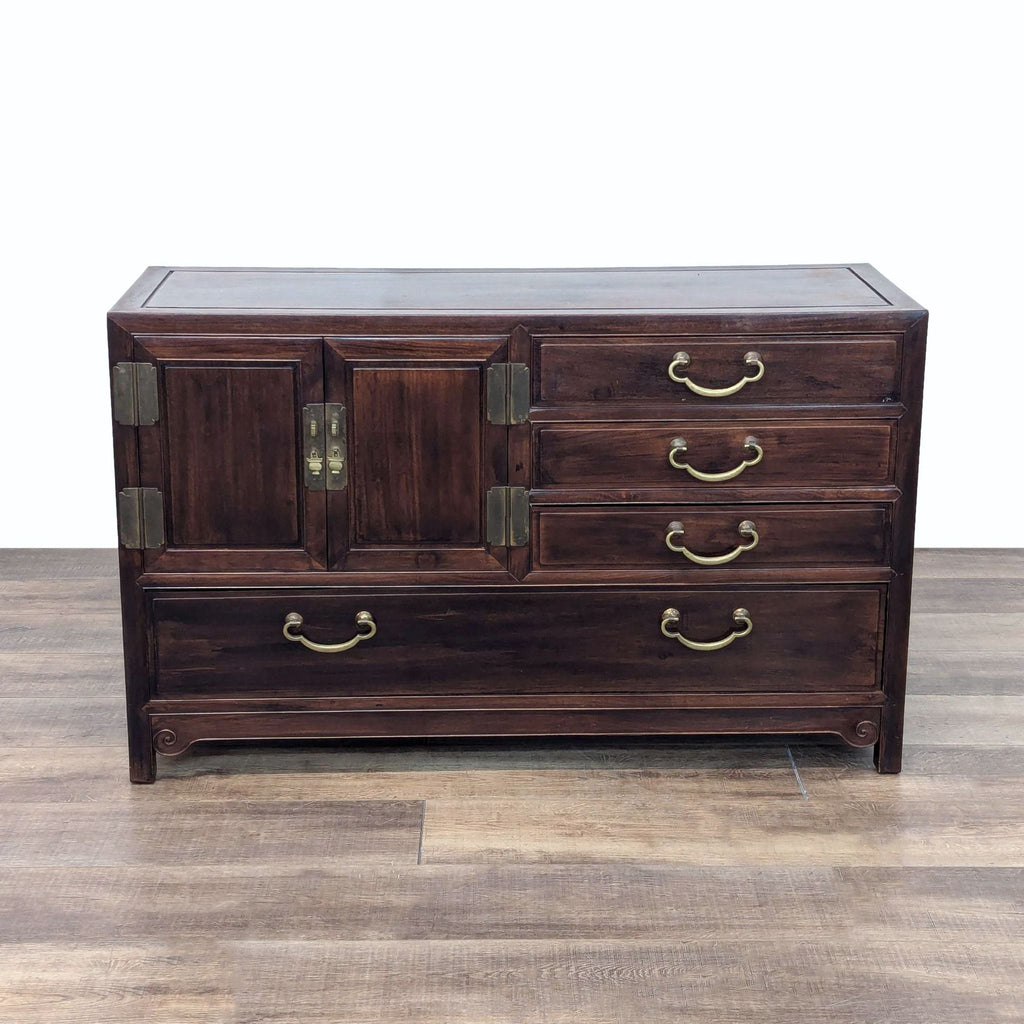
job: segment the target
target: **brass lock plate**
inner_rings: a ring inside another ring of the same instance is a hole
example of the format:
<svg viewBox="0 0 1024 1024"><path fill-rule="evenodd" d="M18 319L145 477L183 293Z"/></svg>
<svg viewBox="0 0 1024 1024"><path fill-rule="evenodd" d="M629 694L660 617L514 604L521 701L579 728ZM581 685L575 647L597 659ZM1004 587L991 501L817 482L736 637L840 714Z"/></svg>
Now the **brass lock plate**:
<svg viewBox="0 0 1024 1024"><path fill-rule="evenodd" d="M321 404L315 403L304 406L302 421L304 476L305 485L309 491L340 490L346 488L348 479L346 411L344 405L333 403Z"/></svg>
<svg viewBox="0 0 1024 1024"><path fill-rule="evenodd" d="M312 491L326 490L326 468L324 456L324 406L320 404L310 404L303 407L302 425L305 486Z"/></svg>
<svg viewBox="0 0 1024 1024"><path fill-rule="evenodd" d="M348 478L346 409L342 404L328 403L324 405L326 490L332 491L345 489Z"/></svg>

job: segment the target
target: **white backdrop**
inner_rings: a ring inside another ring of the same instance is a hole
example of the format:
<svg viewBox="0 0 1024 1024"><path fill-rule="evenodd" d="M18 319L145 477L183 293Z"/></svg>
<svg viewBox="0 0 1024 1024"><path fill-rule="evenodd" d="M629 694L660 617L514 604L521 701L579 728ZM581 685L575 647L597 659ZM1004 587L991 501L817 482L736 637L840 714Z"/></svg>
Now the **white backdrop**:
<svg viewBox="0 0 1024 1024"><path fill-rule="evenodd" d="M3 240L3 354L0 363L0 546L112 546L116 543L103 313L147 264L350 266L597 266L868 261L932 310L917 542L934 546L1020 546L1013 496L1020 497L1021 317L1016 313L1021 237L1021 79L1016 5L909 3L531 3L263 3L113 2L19 4L7 11L0 74L6 105Z"/></svg>

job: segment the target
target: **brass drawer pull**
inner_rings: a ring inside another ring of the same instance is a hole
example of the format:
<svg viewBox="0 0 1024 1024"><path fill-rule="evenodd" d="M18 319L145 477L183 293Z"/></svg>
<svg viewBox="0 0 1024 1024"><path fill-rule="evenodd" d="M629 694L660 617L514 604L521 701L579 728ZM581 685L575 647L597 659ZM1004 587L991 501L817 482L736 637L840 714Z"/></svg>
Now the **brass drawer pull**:
<svg viewBox="0 0 1024 1024"><path fill-rule="evenodd" d="M314 642L298 633L292 631L300 629L303 623L303 618L298 612L289 612L285 617L283 633L288 640L300 643L307 648L318 653L337 653L349 650L362 641L372 638L376 633L377 629L372 614L367 611L361 611L356 614L355 619L357 626L361 629L368 627L367 631L361 632L348 641L336 644L323 644Z"/></svg>
<svg viewBox="0 0 1024 1024"><path fill-rule="evenodd" d="M680 376L677 371L690 366L691 358L684 350L675 354L668 368L668 375L673 381L684 384L692 393L704 397L715 398L726 397L735 394L748 384L758 381L764 376L765 368L761 355L755 351L746 352L742 360L747 367L756 367L756 373L752 376L745 376L733 385L722 388L708 388L695 383L687 376Z"/></svg>
<svg viewBox="0 0 1024 1024"><path fill-rule="evenodd" d="M681 615L677 609L667 607L661 616L661 633L670 639L674 639L691 650L704 651L715 651L727 647L736 639L747 636L752 632L753 624L748 611L743 608L735 609L732 616L737 628L726 637L713 641L695 641L688 639L677 631Z"/></svg>
<svg viewBox="0 0 1024 1024"><path fill-rule="evenodd" d="M711 556L701 555L690 550L678 540L684 536L684 528L682 522L674 521L668 525L665 540L667 547L672 551L681 553L689 560L699 565L712 566L727 564L744 552L752 550L758 546L759 538L754 522L745 519L738 526L738 532L741 537L747 538L747 542L739 544L731 551L724 554Z"/></svg>
<svg viewBox="0 0 1024 1024"><path fill-rule="evenodd" d="M731 470L719 473L709 473L695 469L686 462L680 461L678 457L687 455L687 442L682 438L676 438L671 442L668 457L670 465L677 470L685 470L692 478L705 482L720 482L729 480L738 476L749 466L754 466L761 462L764 454L756 437L748 436L743 443L747 456L738 466Z"/></svg>

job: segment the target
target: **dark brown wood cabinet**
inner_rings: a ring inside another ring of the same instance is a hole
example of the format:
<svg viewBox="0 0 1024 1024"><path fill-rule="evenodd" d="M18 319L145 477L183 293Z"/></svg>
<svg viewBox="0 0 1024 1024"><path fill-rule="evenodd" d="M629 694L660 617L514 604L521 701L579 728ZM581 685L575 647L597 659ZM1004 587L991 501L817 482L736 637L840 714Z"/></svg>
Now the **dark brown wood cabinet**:
<svg viewBox="0 0 1024 1024"><path fill-rule="evenodd" d="M832 733L857 746L875 744L879 771L900 770L926 312L869 266L513 271L397 271L149 269L108 314L131 779L153 781L157 752L174 756L202 739L577 734Z"/></svg>

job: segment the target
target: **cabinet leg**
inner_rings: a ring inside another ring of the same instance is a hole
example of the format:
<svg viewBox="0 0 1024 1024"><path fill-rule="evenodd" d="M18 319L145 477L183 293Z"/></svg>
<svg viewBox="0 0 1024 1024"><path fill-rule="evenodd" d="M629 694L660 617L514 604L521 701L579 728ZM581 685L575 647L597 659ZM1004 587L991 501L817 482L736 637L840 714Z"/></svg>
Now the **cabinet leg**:
<svg viewBox="0 0 1024 1024"><path fill-rule="evenodd" d="M130 758L129 771L130 781L134 784L151 784L155 782L156 774L155 755L144 763Z"/></svg>
<svg viewBox="0 0 1024 1024"><path fill-rule="evenodd" d="M892 774L901 772L903 740L902 732L890 731L883 728L879 739L874 748L874 761L878 772L884 774Z"/></svg>
<svg viewBox="0 0 1024 1024"><path fill-rule="evenodd" d="M141 715L136 718L129 716L128 731L129 774L131 783L145 784L152 783L156 780L156 753L153 745L151 728L147 716Z"/></svg>

